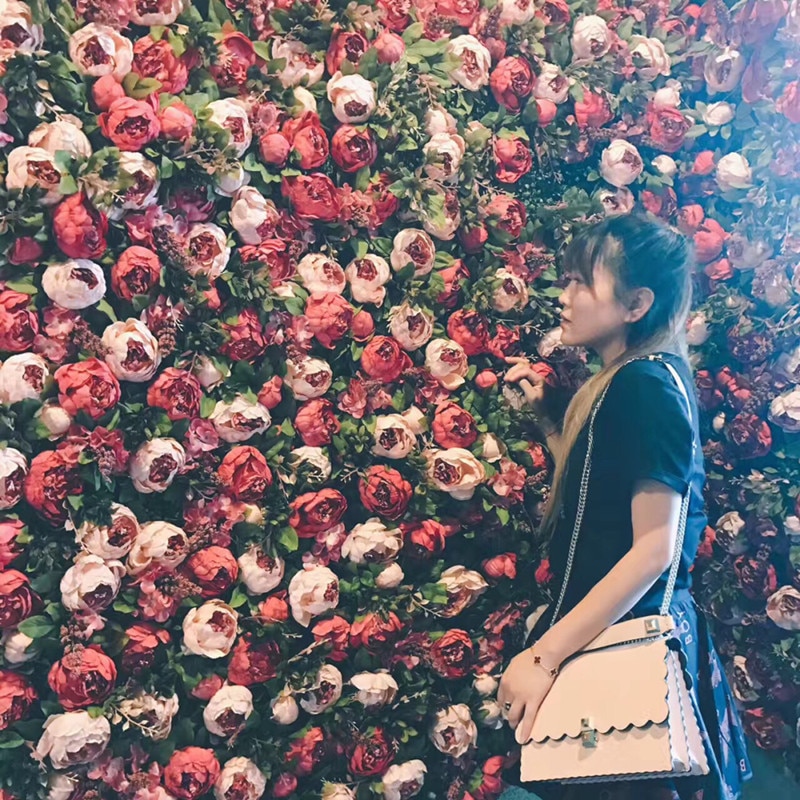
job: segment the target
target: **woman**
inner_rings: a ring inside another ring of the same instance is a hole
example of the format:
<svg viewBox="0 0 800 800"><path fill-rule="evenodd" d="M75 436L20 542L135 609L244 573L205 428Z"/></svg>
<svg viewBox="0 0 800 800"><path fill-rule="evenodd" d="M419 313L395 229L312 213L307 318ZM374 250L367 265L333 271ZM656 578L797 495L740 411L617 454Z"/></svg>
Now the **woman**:
<svg viewBox="0 0 800 800"><path fill-rule="evenodd" d="M699 778L633 781L573 786L538 785L529 787L548 800L627 798L631 800L732 800L740 796L741 784L751 775L739 719L705 621L690 595L690 571L706 522L703 510L704 471L697 425L697 411L684 334L691 301L691 249L685 237L660 223L636 214L606 218L576 237L563 255L567 284L560 298L562 344L590 348L599 355L603 367L574 395L561 429L541 413L547 405L544 382L525 359L513 358L505 380L517 383L538 415L557 466L542 529L551 536L550 557L554 586L561 587L573 527L587 443L588 418L596 400L608 389L596 418L593 458L584 518L571 575L558 619L553 624L551 607L541 616L530 637L533 644L510 661L497 694L518 742L528 742L538 708L552 685L551 672L609 626L625 618L659 613L676 539L682 496L690 491L689 515L675 592L671 606L693 681L692 695L701 724L712 774ZM685 398L665 364L649 357L655 354L675 367L691 397L691 417ZM520 800L531 795L513 788L507 800Z"/></svg>

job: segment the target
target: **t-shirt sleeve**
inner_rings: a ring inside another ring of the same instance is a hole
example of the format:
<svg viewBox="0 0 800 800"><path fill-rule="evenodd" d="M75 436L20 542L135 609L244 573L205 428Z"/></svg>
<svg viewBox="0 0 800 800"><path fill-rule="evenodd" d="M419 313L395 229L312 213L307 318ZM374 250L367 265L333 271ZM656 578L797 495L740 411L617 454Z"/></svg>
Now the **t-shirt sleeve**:
<svg viewBox="0 0 800 800"><path fill-rule="evenodd" d="M693 431L686 399L666 366L661 363L649 361L635 361L622 368L612 380L606 399L613 442L619 442L619 471L632 483L643 480L652 480L665 484L682 495L687 491L694 470ZM691 391L691 386L686 386L686 392Z"/></svg>

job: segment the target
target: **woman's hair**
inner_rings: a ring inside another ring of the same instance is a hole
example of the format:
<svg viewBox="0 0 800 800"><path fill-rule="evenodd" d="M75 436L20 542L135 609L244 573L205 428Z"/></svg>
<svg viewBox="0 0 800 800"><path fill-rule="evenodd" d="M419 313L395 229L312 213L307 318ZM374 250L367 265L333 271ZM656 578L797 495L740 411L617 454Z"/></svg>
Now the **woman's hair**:
<svg viewBox="0 0 800 800"><path fill-rule="evenodd" d="M558 455L552 487L542 526L544 532L551 534L563 504L563 483L569 455L596 402L621 366L631 358L659 352L671 352L687 360L686 323L691 308L693 257L692 243L679 232L656 219L639 214L627 214L607 218L580 231L564 250L562 262L565 273L579 274L590 288L594 286L595 268L601 265L613 275L616 298L625 303L634 290L649 288L654 296L652 306L640 320L629 325L625 351L588 380L573 397L565 414L561 447Z"/></svg>

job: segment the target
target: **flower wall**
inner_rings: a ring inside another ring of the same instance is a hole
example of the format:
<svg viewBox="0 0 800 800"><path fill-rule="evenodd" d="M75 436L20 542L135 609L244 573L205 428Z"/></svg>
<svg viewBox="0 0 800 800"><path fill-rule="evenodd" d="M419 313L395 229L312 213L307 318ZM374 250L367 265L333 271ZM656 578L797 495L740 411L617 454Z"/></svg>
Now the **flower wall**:
<svg viewBox="0 0 800 800"><path fill-rule="evenodd" d="M800 340L799 336L800 5L797 0L629 4L557 0L226 0L84 0L59 2L0 0L0 726L0 798L167 800L496 798L514 750L493 695L504 664L523 642L525 620L548 596L547 550L535 535L551 467L532 418L502 381L506 355L531 354L562 405L595 365L558 343L558 251L581 222L644 207L695 238L698 304L690 328L703 415L710 525L695 572L698 597L709 613L754 745L780 754L797 774L800 649Z"/></svg>

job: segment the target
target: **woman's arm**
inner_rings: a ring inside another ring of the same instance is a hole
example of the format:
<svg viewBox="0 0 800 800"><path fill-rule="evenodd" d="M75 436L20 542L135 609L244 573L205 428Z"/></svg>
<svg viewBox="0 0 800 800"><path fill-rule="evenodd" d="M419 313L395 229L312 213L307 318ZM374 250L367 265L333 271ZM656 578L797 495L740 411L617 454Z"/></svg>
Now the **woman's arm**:
<svg viewBox="0 0 800 800"><path fill-rule="evenodd" d="M582 601L539 639L534 646L515 657L504 674L498 696L498 701L513 704L508 716L511 726L517 728L517 740L521 743L528 742L538 709L552 683L545 669L537 668L533 661L533 651L540 657L542 666L549 668L557 667L632 609L670 565L675 547L682 499L678 493L664 484L651 480L636 482L631 505L633 533L633 546L605 577L599 581Z"/></svg>

